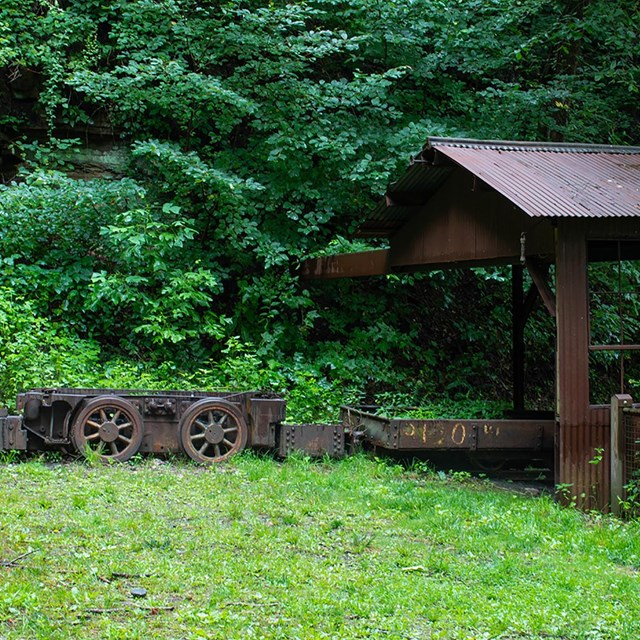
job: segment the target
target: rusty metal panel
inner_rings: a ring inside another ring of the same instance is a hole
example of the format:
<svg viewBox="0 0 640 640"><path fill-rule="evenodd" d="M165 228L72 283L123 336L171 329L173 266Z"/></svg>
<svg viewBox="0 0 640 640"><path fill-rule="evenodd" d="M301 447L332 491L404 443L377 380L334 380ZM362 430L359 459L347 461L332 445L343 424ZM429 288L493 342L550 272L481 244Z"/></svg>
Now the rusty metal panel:
<svg viewBox="0 0 640 640"><path fill-rule="evenodd" d="M383 448L403 451L416 450L427 451L458 450L478 451L501 450L553 451L555 420L430 420L390 419L386 417L364 412L348 407L342 407L341 418L345 425L371 445Z"/></svg>
<svg viewBox="0 0 640 640"><path fill-rule="evenodd" d="M428 147L422 154L425 158L432 157L434 149L470 171L533 217L619 217L640 215L640 191L639 186L640 148L603 145L520 143L430 138Z"/></svg>
<svg viewBox="0 0 640 640"><path fill-rule="evenodd" d="M463 449L475 451L498 450L509 450L550 451L553 447L553 435L555 424L553 420L540 421L522 420L435 420L395 420L391 422L391 429L397 428L399 433L396 447L401 450L410 449L439 450L444 449Z"/></svg>
<svg viewBox="0 0 640 640"><path fill-rule="evenodd" d="M338 458L343 456L345 452L345 430L343 425L306 424L308 425L279 425L279 447L278 452L280 456L284 457L295 451L301 451L310 456L319 457L326 455Z"/></svg>
<svg viewBox="0 0 640 640"><path fill-rule="evenodd" d="M175 453L180 451L180 447L177 432L178 420L170 416L156 416L152 418L146 417L144 420L144 427L143 438L139 450L141 452L160 454L165 454L171 452Z"/></svg>
<svg viewBox="0 0 640 640"><path fill-rule="evenodd" d="M576 500L579 507L587 509L605 509L609 503L610 485L610 464L609 455L601 455L608 451L610 444L610 406L591 407L589 403L589 377L588 347L589 341L587 280L587 252L586 233L584 225L576 225L567 220L561 220L558 224L556 263L557 343L557 411L559 418L559 428L556 455L556 483L563 487L566 494Z"/></svg>
<svg viewBox="0 0 640 640"><path fill-rule="evenodd" d="M378 415L359 410L352 407L344 406L341 407L340 416L341 422L355 434L355 441L365 438L368 443L385 448L393 449L397 449L398 433L398 428L391 428L391 419Z"/></svg>
<svg viewBox="0 0 640 640"><path fill-rule="evenodd" d="M5 417L0 417L0 450L27 450L27 431L23 428L21 417L15 416L7 416Z"/></svg>
<svg viewBox="0 0 640 640"><path fill-rule="evenodd" d="M284 400L273 398L254 398L250 400L249 445L272 448L276 447L276 424L284 421L286 412L286 404Z"/></svg>
<svg viewBox="0 0 640 640"><path fill-rule="evenodd" d="M557 450L558 468L556 483L564 488L565 493L575 498L576 504L582 509L607 509L610 497L610 458L608 454L610 446L610 414L605 407L592 407L584 425L560 427L560 436Z"/></svg>

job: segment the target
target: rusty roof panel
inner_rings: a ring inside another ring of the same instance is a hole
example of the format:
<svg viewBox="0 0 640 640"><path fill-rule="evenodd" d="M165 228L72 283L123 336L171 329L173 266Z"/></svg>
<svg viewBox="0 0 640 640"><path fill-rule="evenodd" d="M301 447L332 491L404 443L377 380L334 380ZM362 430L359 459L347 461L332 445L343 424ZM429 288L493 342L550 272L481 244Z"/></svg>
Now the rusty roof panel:
<svg viewBox="0 0 640 640"><path fill-rule="evenodd" d="M605 145L584 145L551 143L507 142L430 138L429 144L418 158L428 164L437 161L437 153L441 154L473 173L532 217L619 217L640 216L640 147L624 147Z"/></svg>
<svg viewBox="0 0 640 640"><path fill-rule="evenodd" d="M453 166L433 166L422 161L413 160L403 176L397 181L391 184L387 190L385 198L381 199L368 216L367 221L359 228L359 235L377 235L386 236L401 227L408 218L415 213L415 207L423 204L442 186L453 170Z"/></svg>
<svg viewBox="0 0 640 640"><path fill-rule="evenodd" d="M629 146L598 144L550 142L515 141L486 140L462 138L429 137L427 148L437 148L441 146L452 146L464 148L491 149L506 151L530 151L537 152L541 151L554 152L634 154L640 153L640 146Z"/></svg>

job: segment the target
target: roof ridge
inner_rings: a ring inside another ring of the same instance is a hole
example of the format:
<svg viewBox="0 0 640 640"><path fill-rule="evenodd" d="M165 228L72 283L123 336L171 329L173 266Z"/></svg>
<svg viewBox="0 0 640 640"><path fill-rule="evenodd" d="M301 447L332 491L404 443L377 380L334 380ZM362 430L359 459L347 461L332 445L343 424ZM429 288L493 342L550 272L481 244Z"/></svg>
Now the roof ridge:
<svg viewBox="0 0 640 640"><path fill-rule="evenodd" d="M434 149L444 146L461 148L486 149L505 151L551 152L560 153L599 153L622 154L640 154L640 146L633 146L577 143L539 142L531 141L513 141L485 140L466 138L429 137L425 150Z"/></svg>

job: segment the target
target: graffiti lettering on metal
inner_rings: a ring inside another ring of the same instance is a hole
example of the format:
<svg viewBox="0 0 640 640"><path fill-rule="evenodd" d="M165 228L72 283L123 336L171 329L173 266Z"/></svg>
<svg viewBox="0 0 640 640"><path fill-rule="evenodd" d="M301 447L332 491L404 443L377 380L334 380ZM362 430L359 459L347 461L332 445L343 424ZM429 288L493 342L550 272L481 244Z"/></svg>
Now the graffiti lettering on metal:
<svg viewBox="0 0 640 640"><path fill-rule="evenodd" d="M445 429L443 425L436 422L426 423L411 423L405 424L402 428L402 436L412 441L425 445L428 443L435 447L441 447L445 446Z"/></svg>
<svg viewBox="0 0 640 640"><path fill-rule="evenodd" d="M455 445L462 445L466 438L466 427L461 423L456 423L453 428L451 434L451 439Z"/></svg>
<svg viewBox="0 0 640 640"><path fill-rule="evenodd" d="M500 426L496 426L488 424L484 424L483 429L483 433L488 436L492 436L499 437L500 435Z"/></svg>

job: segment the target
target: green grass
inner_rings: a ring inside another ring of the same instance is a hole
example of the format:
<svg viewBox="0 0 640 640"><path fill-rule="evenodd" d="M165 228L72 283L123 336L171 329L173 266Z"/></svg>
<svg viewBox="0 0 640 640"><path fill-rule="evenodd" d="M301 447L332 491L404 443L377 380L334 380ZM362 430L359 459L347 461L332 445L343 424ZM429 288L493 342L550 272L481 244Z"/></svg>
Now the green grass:
<svg viewBox="0 0 640 640"><path fill-rule="evenodd" d="M408 472L394 465L359 456L334 463L313 463L297 456L283 463L246 453L226 465L205 470L183 462L143 461L128 465L99 466L32 461L0 465L0 638L291 638L564 639L637 639L640 635L640 525L587 515L558 507L548 497L534 498L496 489L484 482L462 482ZM145 598L133 598L132 588L146 589Z"/></svg>

